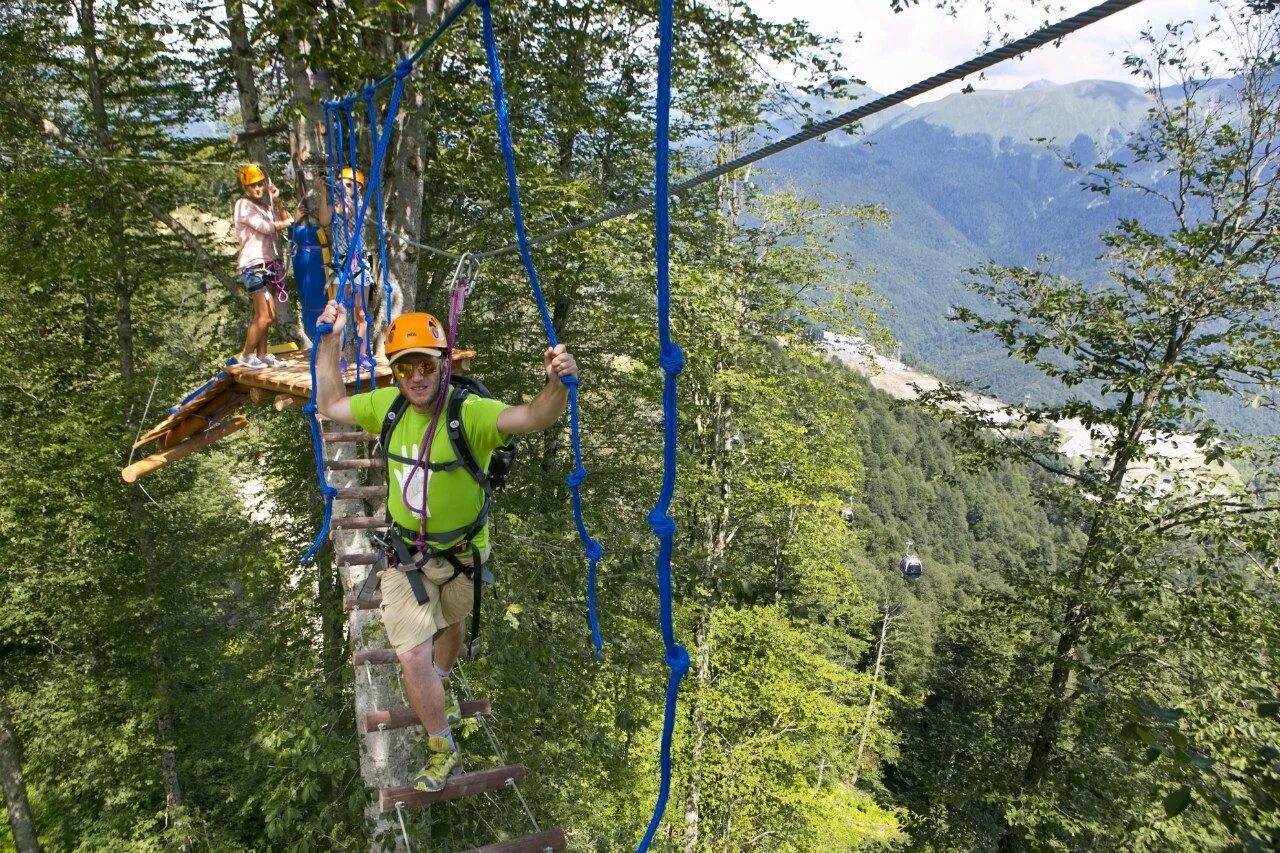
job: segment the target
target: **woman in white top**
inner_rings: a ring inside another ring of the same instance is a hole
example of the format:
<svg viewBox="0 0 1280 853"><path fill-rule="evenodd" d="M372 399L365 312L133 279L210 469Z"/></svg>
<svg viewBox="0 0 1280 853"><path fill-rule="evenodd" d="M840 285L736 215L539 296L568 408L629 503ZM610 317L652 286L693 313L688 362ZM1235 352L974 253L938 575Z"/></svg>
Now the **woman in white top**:
<svg viewBox="0 0 1280 853"><path fill-rule="evenodd" d="M269 284L280 271L280 254L277 244L277 233L286 229L293 221L283 210L278 199L278 189L268 183L263 169L254 163L240 168L239 179L245 193L234 205L233 222L239 246L238 267L240 277L250 295L253 311L244 345L236 360L242 365L251 369L259 369L276 365L277 360L267 352L268 331L275 318L275 308Z"/></svg>

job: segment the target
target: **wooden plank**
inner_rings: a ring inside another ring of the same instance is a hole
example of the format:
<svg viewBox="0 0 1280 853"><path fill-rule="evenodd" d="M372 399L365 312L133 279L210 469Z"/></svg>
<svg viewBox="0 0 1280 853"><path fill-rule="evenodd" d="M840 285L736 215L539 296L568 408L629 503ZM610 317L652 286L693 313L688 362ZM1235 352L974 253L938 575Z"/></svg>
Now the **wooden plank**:
<svg viewBox="0 0 1280 853"><path fill-rule="evenodd" d="M382 812L393 812L398 804L404 807L416 807L502 789L513 783L518 785L524 781L525 771L523 765L510 765L491 769L456 775L450 778L442 790L435 792L419 792L409 785L383 789L379 793L379 804Z"/></svg>
<svg viewBox="0 0 1280 853"><path fill-rule="evenodd" d="M133 483L141 476L165 466L209 445L216 441L241 429L248 424L248 420L240 415L231 420L218 425L199 435L188 439L184 442L159 453L150 455L128 466L121 470L121 478L128 483Z"/></svg>
<svg viewBox="0 0 1280 853"><path fill-rule="evenodd" d="M361 431L346 431L342 432L322 432L322 439L326 442L370 442L378 440L379 436Z"/></svg>
<svg viewBox="0 0 1280 853"><path fill-rule="evenodd" d="M359 486L340 488L337 491L335 498L339 500L368 498L383 498L386 494L386 487L382 485L369 485L367 486Z"/></svg>
<svg viewBox="0 0 1280 853"><path fill-rule="evenodd" d="M221 393L236 383L234 379L229 373L219 373L216 377L197 389L175 407L168 416L148 432L140 436L133 446L137 447L162 437L179 423L185 420L190 412L200 409L211 397Z"/></svg>
<svg viewBox="0 0 1280 853"><path fill-rule="evenodd" d="M349 596L344 596L343 603L343 608L344 612L349 612L353 610L373 610L380 609L383 597L379 594L373 596L366 601L362 602L358 601L357 597L353 595Z"/></svg>
<svg viewBox="0 0 1280 853"><path fill-rule="evenodd" d="M390 526L388 521L384 518L374 517L366 517L348 516L333 519L333 527L340 529L355 530L386 529Z"/></svg>
<svg viewBox="0 0 1280 853"><path fill-rule="evenodd" d="M381 468L385 465L385 461L383 457L379 456L368 458L364 458L340 460L327 460L325 463L327 469L332 470L348 470L371 469Z"/></svg>
<svg viewBox="0 0 1280 853"><path fill-rule="evenodd" d="M248 398L248 393L238 389L234 384L215 394L208 395L196 405L189 407L184 418L176 422L173 426L161 439L161 447L166 449L177 446L187 439L205 431L243 404Z"/></svg>
<svg viewBox="0 0 1280 853"><path fill-rule="evenodd" d="M356 651L353 655L353 664L358 666L368 664L377 665L398 663L398 658L394 649L378 648L369 648Z"/></svg>
<svg viewBox="0 0 1280 853"><path fill-rule="evenodd" d="M363 732L368 733L384 729L388 730L412 727L421 725L420 719L412 707L405 706L388 710L377 711L366 714L363 723ZM463 718L483 716L487 717L491 715L491 704L489 699L479 699L459 703Z"/></svg>
<svg viewBox="0 0 1280 853"><path fill-rule="evenodd" d="M566 840L563 830L557 826L533 834L469 850L463 853L546 853L550 851L554 853L560 853L566 849Z"/></svg>

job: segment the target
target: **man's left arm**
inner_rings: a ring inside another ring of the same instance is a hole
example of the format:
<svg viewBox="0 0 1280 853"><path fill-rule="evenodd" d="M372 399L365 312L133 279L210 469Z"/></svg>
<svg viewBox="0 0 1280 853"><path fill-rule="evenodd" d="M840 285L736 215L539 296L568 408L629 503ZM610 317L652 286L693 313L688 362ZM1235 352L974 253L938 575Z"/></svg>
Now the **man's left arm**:
<svg viewBox="0 0 1280 853"><path fill-rule="evenodd" d="M568 388L563 384L562 377L577 376L577 367L575 359L566 349L564 344L558 344L554 349L548 348L544 354L544 368L547 378L547 384L527 403L510 407L502 411L497 417L497 429L505 435L520 435L544 430L553 425L565 410L568 399Z"/></svg>

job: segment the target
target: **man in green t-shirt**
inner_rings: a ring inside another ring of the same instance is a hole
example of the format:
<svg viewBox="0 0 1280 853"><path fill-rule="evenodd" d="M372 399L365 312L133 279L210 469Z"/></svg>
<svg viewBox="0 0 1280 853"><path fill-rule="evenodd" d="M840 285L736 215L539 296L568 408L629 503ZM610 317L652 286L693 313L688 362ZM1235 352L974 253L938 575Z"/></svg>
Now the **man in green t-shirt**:
<svg viewBox="0 0 1280 853"><path fill-rule="evenodd" d="M465 618L472 608L472 579L458 569L469 569L490 550L488 524L475 528L486 498L480 484L463 467L449 466L456 458L442 415L431 443L429 468L419 463L421 446L437 407L443 370L448 344L439 320L425 313L402 314L388 326L385 344L396 386L348 397L339 367L341 333L346 319L342 305L331 300L318 320L335 328L318 342L316 403L321 416L379 435L388 412L401 394L409 404L395 421L387 445L388 510L394 525L388 536L398 536L413 563L396 565L381 572L384 623L401 665L408 697L427 733L427 764L415 779L415 786L426 791L440 790L462 761L449 726L460 718L455 699L446 695L445 683L461 648ZM486 470L492 452L515 436L550 428L563 413L569 396L562 378L577 375L576 361L562 344L543 353L546 384L529 402L514 406L471 394L461 404L461 426L480 470Z"/></svg>

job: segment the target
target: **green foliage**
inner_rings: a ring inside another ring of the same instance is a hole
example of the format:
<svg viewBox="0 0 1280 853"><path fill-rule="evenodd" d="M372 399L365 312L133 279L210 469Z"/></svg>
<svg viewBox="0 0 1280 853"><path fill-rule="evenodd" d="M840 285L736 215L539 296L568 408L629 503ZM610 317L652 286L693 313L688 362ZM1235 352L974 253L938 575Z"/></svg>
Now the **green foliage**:
<svg viewBox="0 0 1280 853"><path fill-rule="evenodd" d="M1196 57L1202 43L1175 30L1152 42L1152 59L1131 61L1153 81L1151 126L1130 144L1131 167L1110 160L1097 166L1093 188L1105 194L1129 191L1166 201L1174 212L1168 229L1126 218L1105 239L1114 282L1093 287L1037 269L986 266L974 287L1001 307L996 317L962 309L957 316L973 330L990 334L1011 354L1069 389L1094 381L1104 400L1072 399L1061 407L1010 411L1012 427L1001 427L952 388L927 395L983 458L1014 457L1031 462L1048 475L1036 491L1055 522L1069 530L1055 568L1040 572L1000 571L1004 582L948 627L929 701L947 712L922 728L907 790L920 806L917 837L932 847L1162 849L1269 848L1278 838L1274 720L1255 713L1273 694L1275 578L1275 442L1225 434L1205 414L1208 394L1272 394L1280 364L1280 293L1274 272L1279 244L1273 222L1280 180L1267 151L1277 132L1276 21L1235 12L1233 53L1203 52L1212 61L1234 58L1233 75L1217 75ZM1097 455L1069 466L1039 424L1078 417L1103 447ZM1154 169L1177 177L1173 196L1142 182ZM1196 447L1204 461L1179 469L1168 447ZM1234 457L1248 460L1248 479L1218 464ZM1231 76L1233 84L1211 95L1204 88L1213 77ZM923 775L928 767L947 767L940 784Z"/></svg>

